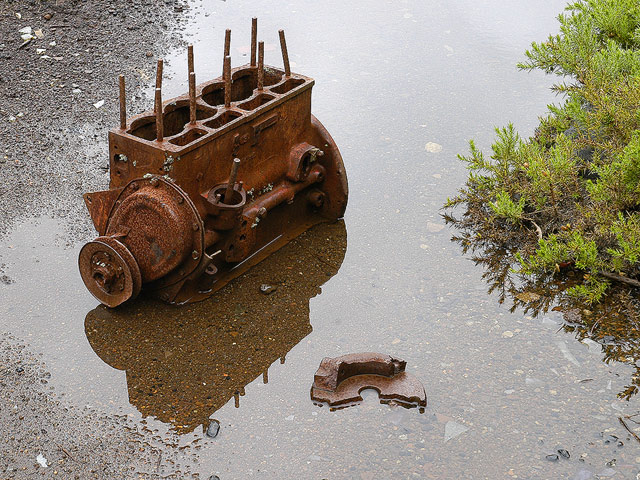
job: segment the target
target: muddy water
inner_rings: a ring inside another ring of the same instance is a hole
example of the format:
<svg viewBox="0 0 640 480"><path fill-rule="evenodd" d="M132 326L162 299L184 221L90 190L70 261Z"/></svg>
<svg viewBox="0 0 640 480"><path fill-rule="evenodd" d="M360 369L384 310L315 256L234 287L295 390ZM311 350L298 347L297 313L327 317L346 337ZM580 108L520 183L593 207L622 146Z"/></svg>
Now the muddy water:
<svg viewBox="0 0 640 480"><path fill-rule="evenodd" d="M481 278L482 270L461 255L439 215L439 208L464 181L466 172L454 155L466 152L470 137L485 149L491 144L493 126L512 121L524 136L531 134L547 103L554 101L548 77L516 71L526 46L556 30L555 18L564 2L369 2L310 2L282 5L259 1L242 4L231 2L192 2L192 19L184 35L194 43L198 80L220 75L224 28L232 28L232 64L237 66L248 60L250 17L259 16L259 35L266 45L266 64L280 65L276 30L285 28L293 70L315 78L313 111L334 137L343 154L350 184L350 198L344 223L314 229L208 301L179 309L145 301L112 312L100 306L83 287L75 266L79 245L67 245L64 220L24 220L1 244L2 272L14 282L0 285L0 326L31 343L52 370L51 384L71 402L130 415L142 426L174 438L176 447L197 453L202 478L313 478L350 479L395 478L634 478L640 469L640 446L623 428L617 418L640 410L637 398L625 403L615 396L629 382L630 366L603 363L601 351L559 331L560 317L531 318L500 306ZM372 395L362 405L335 412L314 406L308 397L314 371L323 357L359 351L380 351L406 359L408 370L424 381L429 403L425 413L380 405ZM186 55L177 51L167 62L166 96L186 91ZM222 425L215 440L202 435L212 417ZM560 448L569 451L570 459L546 460ZM264 282L279 288L266 297L258 289Z"/></svg>

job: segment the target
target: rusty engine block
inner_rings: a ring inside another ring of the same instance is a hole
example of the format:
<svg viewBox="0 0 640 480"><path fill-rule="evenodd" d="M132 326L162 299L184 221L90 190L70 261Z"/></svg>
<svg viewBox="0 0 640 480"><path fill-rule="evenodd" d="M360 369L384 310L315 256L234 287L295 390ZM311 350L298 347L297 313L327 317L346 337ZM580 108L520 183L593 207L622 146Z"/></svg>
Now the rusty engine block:
<svg viewBox="0 0 640 480"><path fill-rule="evenodd" d="M80 273L87 288L103 304L114 307L136 297L142 289L166 302L181 303L201 300L314 224L339 219L345 211L348 193L347 182L341 155L331 136L311 113L311 91L314 80L291 72L284 34L279 31L284 70L264 65L264 42L257 42L257 20L253 18L250 64L232 69L230 59L230 30L226 31L224 51L223 76L196 86L192 45L188 50L189 94L162 102L162 60L158 61L154 110L126 119L124 76L120 75L120 126L109 132L110 190L84 194L84 198L99 237L82 248L79 257Z"/></svg>

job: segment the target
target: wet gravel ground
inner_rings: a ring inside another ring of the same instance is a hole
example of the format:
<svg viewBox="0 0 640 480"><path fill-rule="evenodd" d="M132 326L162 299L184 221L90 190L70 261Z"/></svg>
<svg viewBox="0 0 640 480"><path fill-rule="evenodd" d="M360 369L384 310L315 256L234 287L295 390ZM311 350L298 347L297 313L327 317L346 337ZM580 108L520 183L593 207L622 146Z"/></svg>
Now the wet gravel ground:
<svg viewBox="0 0 640 480"><path fill-rule="evenodd" d="M10 335L4 334L0 341L0 423L3 439L0 445L0 479L42 478L86 479L161 478L184 478L190 473L175 458L166 453L170 450L150 446L148 441L161 442L159 437L151 439L148 432L138 430L134 423L125 416L105 415L87 407L79 408L65 402L64 398L56 395L48 385L50 375L42 361L23 344Z"/></svg>
<svg viewBox="0 0 640 480"><path fill-rule="evenodd" d="M81 197L82 192L104 188L108 185L106 133L118 122L117 74L125 74L127 81L127 96L130 109L145 109L150 102L139 93L139 86L154 74L155 61L166 49L179 43L178 29L188 8L184 3L169 1L135 0L117 3L103 0L73 1L5 1L0 1L0 219L0 236L6 234L18 219L46 214L66 218L69 242L92 234ZM0 339L0 463L0 478L183 478L189 473L172 458L163 457L151 443L159 441L148 432L140 432L124 417L100 415L88 408L75 408L47 385L46 366L18 339L5 334ZM19 31L31 26L32 39L24 41ZM4 266L0 263L0 283L9 284L12 280L2 273Z"/></svg>
<svg viewBox="0 0 640 480"><path fill-rule="evenodd" d="M118 122L118 74L125 74L129 112L147 107L151 103L140 94L140 85L155 75L155 61L169 47L179 42L178 27L184 20L187 5L173 1L135 0L117 3L101 0L75 1L5 1L0 2L0 136L0 234L7 233L17 217L47 213L70 219L78 235L84 233L90 224L82 202L76 201L83 192L103 188L108 184L106 133ZM25 44L19 31L30 26L33 38Z"/></svg>

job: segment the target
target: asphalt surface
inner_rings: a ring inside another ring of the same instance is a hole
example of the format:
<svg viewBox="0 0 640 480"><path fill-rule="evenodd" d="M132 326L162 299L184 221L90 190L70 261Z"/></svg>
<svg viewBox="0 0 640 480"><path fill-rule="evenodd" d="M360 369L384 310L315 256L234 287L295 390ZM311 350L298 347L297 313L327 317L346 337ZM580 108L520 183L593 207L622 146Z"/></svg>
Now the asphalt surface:
<svg viewBox="0 0 640 480"><path fill-rule="evenodd" d="M151 103L139 91L154 76L155 62L167 49L180 43L178 29L188 8L184 3L171 1L135 0L120 2L101 0L71 1L0 1L0 239L10 231L16 222L30 216L64 217L70 244L94 234L81 197L82 193L105 188L108 184L106 131L118 123L117 74L126 75L129 111L146 109ZM88 407L74 407L49 386L47 368L22 340L5 331L0 337L0 478L122 479L127 478L192 478L188 468L162 451L162 440L149 431L141 431L125 417L104 416ZM0 257L0 303L3 285L12 281L4 273ZM34 37L25 41L21 34Z"/></svg>

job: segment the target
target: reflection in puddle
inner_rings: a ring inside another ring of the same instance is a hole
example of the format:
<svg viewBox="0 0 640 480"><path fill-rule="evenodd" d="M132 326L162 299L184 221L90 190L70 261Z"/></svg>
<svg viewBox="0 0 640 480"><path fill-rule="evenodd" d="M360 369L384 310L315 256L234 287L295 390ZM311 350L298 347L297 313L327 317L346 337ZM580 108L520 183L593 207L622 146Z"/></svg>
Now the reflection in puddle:
<svg viewBox="0 0 640 480"><path fill-rule="evenodd" d="M92 347L101 359L114 368L126 371L129 402L139 410L144 417L151 416L171 425L179 433L189 433L201 425L207 426L209 417L232 398L238 407L246 385L259 377L267 384L269 366L277 360L283 363L288 352L312 331L309 316L309 300L321 292L321 286L337 273L346 253L347 235L344 221L331 224L322 224L301 235L206 301L179 308L171 307L149 300L141 300L117 309L109 309L101 305L88 313L85 320L85 332ZM260 288L269 284L271 289Z"/></svg>
<svg viewBox="0 0 640 480"><path fill-rule="evenodd" d="M565 266L559 266L559 272L533 277L515 274L513 269L518 267L514 253L523 246L518 244L517 237L507 232L499 234L491 223L469 211L461 220L445 214L446 221L457 229L459 234L451 239L461 245L464 253L471 253L471 259L486 270L482 276L489 285L489 293L498 292L500 304L508 299L512 302L511 313L521 306L525 313L536 317L551 310L561 312L564 320L561 329L568 333L573 333L577 340L588 346L590 350L602 355L602 361L608 364L613 361L627 364L635 368L629 382L617 396L627 400L638 392L640 385L640 363L635 360L640 357L640 296L619 285L612 285L603 301L598 304L588 305L566 293L568 289L582 282L584 272Z"/></svg>

